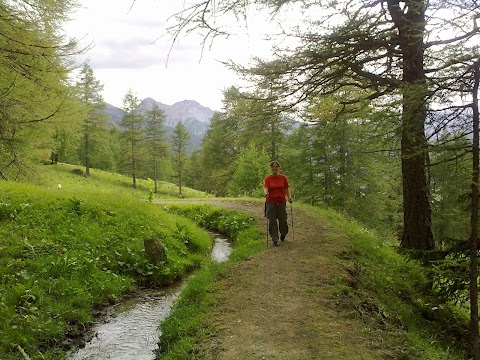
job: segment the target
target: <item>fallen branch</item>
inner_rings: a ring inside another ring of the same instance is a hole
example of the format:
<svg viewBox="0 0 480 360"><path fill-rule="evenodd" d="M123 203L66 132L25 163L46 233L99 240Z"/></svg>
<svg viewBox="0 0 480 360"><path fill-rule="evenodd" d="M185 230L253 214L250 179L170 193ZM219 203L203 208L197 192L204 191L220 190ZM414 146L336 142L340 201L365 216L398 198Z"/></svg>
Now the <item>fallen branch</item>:
<svg viewBox="0 0 480 360"><path fill-rule="evenodd" d="M23 348L19 345L17 345L17 348L23 356L25 360L30 360L30 358L25 352Z"/></svg>

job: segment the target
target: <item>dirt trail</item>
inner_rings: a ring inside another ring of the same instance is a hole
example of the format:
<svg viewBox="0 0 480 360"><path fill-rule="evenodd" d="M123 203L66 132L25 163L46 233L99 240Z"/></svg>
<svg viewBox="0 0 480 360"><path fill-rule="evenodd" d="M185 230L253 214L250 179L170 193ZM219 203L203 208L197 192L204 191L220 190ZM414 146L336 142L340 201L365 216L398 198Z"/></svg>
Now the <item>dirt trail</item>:
<svg viewBox="0 0 480 360"><path fill-rule="evenodd" d="M249 359L301 360L314 359L401 359L400 355L382 339L381 332L368 331L351 304L334 295L333 284L339 277L347 277L347 269L350 264L340 256L349 249L350 243L345 235L326 225L317 214L296 208L294 203L294 229L278 247L269 246L260 254L235 266L219 283L215 294L216 304L214 312L214 320L218 335L203 346L201 359L210 360ZM210 201L204 201L217 206L246 212L257 218L260 224L264 224L262 203L243 201ZM289 224L291 224L290 210L288 206Z"/></svg>

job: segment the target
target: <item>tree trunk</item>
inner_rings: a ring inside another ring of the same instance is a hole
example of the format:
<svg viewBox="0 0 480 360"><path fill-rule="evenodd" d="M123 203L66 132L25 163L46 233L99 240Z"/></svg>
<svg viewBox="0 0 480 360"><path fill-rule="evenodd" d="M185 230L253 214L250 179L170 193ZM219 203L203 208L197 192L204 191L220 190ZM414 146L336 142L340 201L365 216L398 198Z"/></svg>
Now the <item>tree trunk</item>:
<svg viewBox="0 0 480 360"><path fill-rule="evenodd" d="M401 242L401 247L407 249L434 250L434 243L431 220L431 214L426 176L427 142L424 127L426 115L428 88L423 64L424 60L423 40L425 33L425 4L423 0L412 0L406 11L399 8L398 2L388 1L392 17L396 24L399 32L399 40L403 58L403 84L401 89L403 98L401 146L403 185L404 227Z"/></svg>
<svg viewBox="0 0 480 360"><path fill-rule="evenodd" d="M158 174L157 163L157 156L155 152L154 154L154 193L157 193L158 191L158 177L157 172Z"/></svg>
<svg viewBox="0 0 480 360"><path fill-rule="evenodd" d="M475 72L473 94L473 124L472 169L471 198L471 222L470 245L470 284L469 288L470 296L470 326L471 344L469 357L475 360L480 360L480 347L479 343L480 339L479 331L478 296L478 236L479 214L479 122L478 93L480 78L480 61L475 64Z"/></svg>
<svg viewBox="0 0 480 360"><path fill-rule="evenodd" d="M135 190L136 188L136 159L135 148L133 138L131 142L132 160L132 186Z"/></svg>
<svg viewBox="0 0 480 360"><path fill-rule="evenodd" d="M404 106L404 113L402 137L401 142L402 164L403 188L404 226L401 242L401 247L407 249L430 250L434 250L434 243L431 220L431 214L426 177L425 165L426 153L426 140L423 128L424 120L424 116L420 111L411 109L406 110L411 104Z"/></svg>
<svg viewBox="0 0 480 360"><path fill-rule="evenodd" d="M85 135L85 177L90 177L90 161L89 150L90 144L88 131Z"/></svg>
<svg viewBox="0 0 480 360"><path fill-rule="evenodd" d="M182 154L182 150L180 147L178 158L178 179L179 193L179 197L182 197L182 160L181 158Z"/></svg>
<svg viewBox="0 0 480 360"><path fill-rule="evenodd" d="M277 160L276 148L276 144L275 124L276 123L272 122L271 127L271 160Z"/></svg>

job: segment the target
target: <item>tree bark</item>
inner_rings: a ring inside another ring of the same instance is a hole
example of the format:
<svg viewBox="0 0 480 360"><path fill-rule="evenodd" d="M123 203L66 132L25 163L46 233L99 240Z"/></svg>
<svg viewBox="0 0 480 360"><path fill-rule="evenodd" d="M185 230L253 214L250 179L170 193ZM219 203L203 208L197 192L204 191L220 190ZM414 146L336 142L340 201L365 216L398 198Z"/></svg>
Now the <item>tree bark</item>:
<svg viewBox="0 0 480 360"><path fill-rule="evenodd" d="M424 127L426 115L428 88L425 75L423 41L425 33L425 12L426 6L424 0L412 0L405 9L400 8L398 1L388 0L389 12L398 30L398 39L403 59L402 98L403 96L402 111L401 154L403 183L404 227L400 246L405 249L434 250L434 241L431 220L431 213L426 175L427 142Z"/></svg>
<svg viewBox="0 0 480 360"><path fill-rule="evenodd" d="M471 198L471 222L470 245L470 283L469 287L470 297L470 332L471 344L469 357L475 360L480 360L480 347L479 343L480 339L479 331L478 296L478 236L479 214L479 161L480 157L479 152L479 120L478 97L478 93L480 78L480 60L475 64L474 75L473 101L472 105L473 111L473 124L472 169Z"/></svg>
<svg viewBox="0 0 480 360"><path fill-rule="evenodd" d="M85 135L85 177L90 177L90 156L89 152L90 148L90 144L88 130Z"/></svg>

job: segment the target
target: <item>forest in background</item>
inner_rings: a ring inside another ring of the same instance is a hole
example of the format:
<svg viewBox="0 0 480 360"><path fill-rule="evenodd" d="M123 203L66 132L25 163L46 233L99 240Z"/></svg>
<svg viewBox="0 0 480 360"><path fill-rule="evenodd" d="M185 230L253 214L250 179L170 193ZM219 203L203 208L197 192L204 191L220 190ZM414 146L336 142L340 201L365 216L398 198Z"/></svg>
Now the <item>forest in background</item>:
<svg viewBox="0 0 480 360"><path fill-rule="evenodd" d="M61 30L62 23L75 6L74 1L57 1L2 1L0 5L1 52L0 107L0 177L9 182L34 176L31 163L60 161L85 166L84 175L88 176L91 167L130 175L135 188L138 179L153 179L155 193L157 181L166 180L177 183L180 197L184 185L220 196L253 196L261 194L261 185L269 160L278 160L289 178L295 199L336 209L382 233L396 238L401 249L422 258L431 270L433 289L448 301L472 308L472 314L478 313L477 266L478 236L478 152L479 4L469 1L428 3L418 0L405 3L396 1L351 3L348 8L341 3L327 5L324 22L319 18L309 19L309 28L299 27L287 36L297 35L301 44L293 49L279 49L275 59L255 59L253 67L245 68L230 64L251 81L253 89L246 91L233 87L225 90L222 111L214 115L200 151L187 154L188 134L182 124L178 125L171 139L164 139L164 115L158 108L141 117L135 110L140 103L132 88L123 99L123 131L112 129L100 111L103 104L101 84L88 64L83 64L80 77L72 79L73 55L89 49L79 49L76 39L66 39ZM230 0L201 2L196 9L202 21L194 21L195 17L178 17L178 31L210 29L205 38L212 36L214 18L228 15L235 7ZM251 1L251 5L271 6L274 13L285 16L296 1L278 2ZM472 334L478 338L478 317L472 316ZM322 8L322 4L306 1L305 6ZM478 340L472 350L472 356L478 357ZM207 16L203 13L213 6L214 10Z"/></svg>

